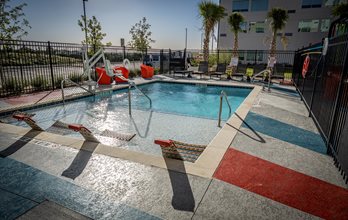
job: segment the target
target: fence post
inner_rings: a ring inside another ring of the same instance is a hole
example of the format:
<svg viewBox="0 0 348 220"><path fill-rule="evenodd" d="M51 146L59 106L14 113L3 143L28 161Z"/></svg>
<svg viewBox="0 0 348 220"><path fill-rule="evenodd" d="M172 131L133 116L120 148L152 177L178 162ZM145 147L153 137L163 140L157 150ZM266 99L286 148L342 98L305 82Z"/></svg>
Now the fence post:
<svg viewBox="0 0 348 220"><path fill-rule="evenodd" d="M172 50L170 49L167 50L169 51L168 54L169 52L168 56L169 70L169 74L173 73L171 71L171 63L170 65L171 60L170 62L172 55Z"/></svg>
<svg viewBox="0 0 348 220"><path fill-rule="evenodd" d="M122 46L123 50L123 61L126 57L126 55L125 46Z"/></svg>
<svg viewBox="0 0 348 220"><path fill-rule="evenodd" d="M52 63L52 59L51 48L50 41L48 41L48 47L49 57L49 61L51 76L52 86L52 90L56 89L54 88L55 86L54 81L53 68Z"/></svg>
<svg viewBox="0 0 348 220"><path fill-rule="evenodd" d="M161 49L160 52L160 74L163 74L163 59L164 61L163 53L163 49Z"/></svg>
<svg viewBox="0 0 348 220"><path fill-rule="evenodd" d="M221 50L217 49L217 64L219 64L219 55L220 51Z"/></svg>

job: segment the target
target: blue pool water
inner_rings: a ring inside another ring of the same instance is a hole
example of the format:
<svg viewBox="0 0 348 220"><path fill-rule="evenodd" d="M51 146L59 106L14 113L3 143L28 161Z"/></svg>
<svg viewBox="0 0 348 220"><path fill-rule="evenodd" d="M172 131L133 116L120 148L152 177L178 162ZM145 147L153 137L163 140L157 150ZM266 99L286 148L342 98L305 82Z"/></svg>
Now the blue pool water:
<svg viewBox="0 0 348 220"><path fill-rule="evenodd" d="M218 112L219 108L219 99L222 89L226 93L232 108L232 113L236 110L250 92L249 88L224 87L220 86L206 86L190 84L168 83L156 82L139 86L140 89L152 99L152 107L150 110L149 101L139 91L135 89L131 91L132 109L132 117L128 112L128 89L119 90L94 97L88 97L68 102L64 105L58 104L26 111L37 114L32 118L43 128L51 132L56 133L51 127L54 122L58 120L71 124L72 123L82 124L96 134L101 142L105 144L156 155L161 155L161 151L159 147L153 143L154 139L173 139L185 142L199 144L208 144L220 129L217 125ZM106 129L123 133L131 133L137 135L129 142L106 138L100 134ZM224 101L222 115L223 120L227 120L229 117L227 104ZM19 122L9 117L4 120L15 125L26 126L25 122ZM79 137L80 135L72 131L65 133L58 133L64 135Z"/></svg>
<svg viewBox="0 0 348 220"><path fill-rule="evenodd" d="M170 83L151 83L140 87L141 90L151 98L153 104L152 109L160 112L184 115L195 117L199 117L211 119L218 119L219 101L219 97L222 90L226 93L232 109L232 113L236 110L246 97L250 93L251 89L247 88L212 86L188 84ZM137 91L134 89L135 95L132 95L132 104L137 108L145 108L149 106L149 101ZM121 106L128 106L128 95L124 93L121 96L119 91L111 98L113 103L117 103ZM223 105L222 118L226 120L229 116L229 108L224 100Z"/></svg>

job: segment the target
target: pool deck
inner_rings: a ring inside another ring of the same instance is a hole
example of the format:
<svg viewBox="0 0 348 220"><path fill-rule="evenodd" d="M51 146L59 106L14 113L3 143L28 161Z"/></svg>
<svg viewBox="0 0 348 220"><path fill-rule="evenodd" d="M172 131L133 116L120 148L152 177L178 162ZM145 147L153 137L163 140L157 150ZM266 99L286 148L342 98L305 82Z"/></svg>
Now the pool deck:
<svg viewBox="0 0 348 220"><path fill-rule="evenodd" d="M325 145L299 96L292 87L283 88L276 85L270 92L262 91L261 87L256 86L236 112L227 122L195 163L185 162L137 153L121 149L45 132L30 131L29 129L0 123L0 170L0 215L5 219L13 219L21 216L22 219L34 219L42 214L47 218L66 219L70 218L81 219L216 219L316 219L320 218L333 219L348 219L348 189L330 157L326 155ZM237 82L217 81L198 81L199 83L247 86L251 85ZM180 82L197 82L195 81L176 78L172 79L163 76L166 80ZM7 108L12 108L11 104L7 103Z"/></svg>

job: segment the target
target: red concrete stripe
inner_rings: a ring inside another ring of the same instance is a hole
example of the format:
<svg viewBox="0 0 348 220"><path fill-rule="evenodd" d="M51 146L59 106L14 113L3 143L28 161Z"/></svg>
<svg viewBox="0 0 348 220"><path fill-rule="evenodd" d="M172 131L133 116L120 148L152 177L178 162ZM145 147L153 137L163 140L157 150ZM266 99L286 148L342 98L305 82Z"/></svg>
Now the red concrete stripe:
<svg viewBox="0 0 348 220"><path fill-rule="evenodd" d="M214 177L223 181L227 182L276 201L314 215L327 219L348 219L348 190L307 175L295 171L267 161L233 149L229 149L226 153L219 167L215 173Z"/></svg>

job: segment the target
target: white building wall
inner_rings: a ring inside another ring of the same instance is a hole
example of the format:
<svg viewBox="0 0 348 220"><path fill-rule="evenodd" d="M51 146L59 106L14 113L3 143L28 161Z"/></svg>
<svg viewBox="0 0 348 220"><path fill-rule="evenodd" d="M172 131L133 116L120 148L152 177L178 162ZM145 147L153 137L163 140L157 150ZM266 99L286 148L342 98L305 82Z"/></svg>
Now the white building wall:
<svg viewBox="0 0 348 220"><path fill-rule="evenodd" d="M289 14L289 18L285 28L285 33L292 33L292 36L287 36L289 44L288 42L287 50L296 50L311 43L315 43L319 42L328 35L328 32L321 32L320 27L321 23L319 23L319 28L318 32L298 32L298 26L300 21L303 20L320 19L318 20L330 18L330 22L334 19L331 15L331 7L322 6L321 8L308 8L302 9L302 0L269 0L268 7L268 11L253 12L250 11L246 12L241 12L248 23L251 21L257 22L258 21L265 21L268 12L272 7L279 7L288 10L296 10L296 12ZM253 33L248 31L247 33L239 33L239 49L244 50L269 50L270 40L265 42L267 37L271 38L271 33L267 23L265 33ZM221 0L220 5L224 6L227 16L223 19L220 22L218 37L219 37L218 44L218 49L229 49L233 48L233 34L227 21L228 17L232 12L232 0ZM282 50L284 49L280 41L280 36L277 39L277 50ZM226 34L226 36L221 36L221 34Z"/></svg>

